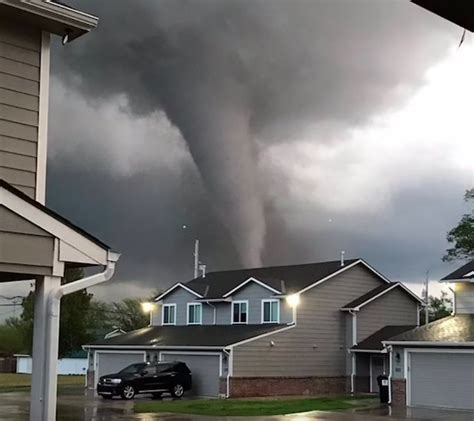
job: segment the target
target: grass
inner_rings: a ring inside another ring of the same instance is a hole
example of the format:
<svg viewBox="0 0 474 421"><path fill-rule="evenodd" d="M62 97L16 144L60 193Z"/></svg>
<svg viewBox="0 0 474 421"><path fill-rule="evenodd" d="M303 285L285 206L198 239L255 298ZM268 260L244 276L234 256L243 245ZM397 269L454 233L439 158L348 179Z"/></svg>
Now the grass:
<svg viewBox="0 0 474 421"><path fill-rule="evenodd" d="M136 403L134 408L135 412L146 413L175 413L214 416L259 416L280 415L317 410L324 411L339 411L368 406L375 403L377 399L364 397L339 396L337 397L303 398L292 399L288 398L284 399L246 400L235 399L219 400L195 400L142 402Z"/></svg>
<svg viewBox="0 0 474 421"><path fill-rule="evenodd" d="M31 375L27 374L7 373L0 373L0 392L6 392L26 390L30 389L31 381ZM84 386L85 383L85 379L83 375L58 375L58 387Z"/></svg>

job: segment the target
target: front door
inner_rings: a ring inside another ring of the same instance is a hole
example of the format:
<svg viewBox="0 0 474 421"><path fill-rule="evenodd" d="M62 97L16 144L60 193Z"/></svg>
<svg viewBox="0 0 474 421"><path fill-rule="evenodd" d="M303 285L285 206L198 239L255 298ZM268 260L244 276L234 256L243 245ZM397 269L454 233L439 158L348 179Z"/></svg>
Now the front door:
<svg viewBox="0 0 474 421"><path fill-rule="evenodd" d="M378 355L372 355L370 358L370 392L377 393L379 392L379 388L377 380L377 377L380 375L386 374L386 360L384 356Z"/></svg>

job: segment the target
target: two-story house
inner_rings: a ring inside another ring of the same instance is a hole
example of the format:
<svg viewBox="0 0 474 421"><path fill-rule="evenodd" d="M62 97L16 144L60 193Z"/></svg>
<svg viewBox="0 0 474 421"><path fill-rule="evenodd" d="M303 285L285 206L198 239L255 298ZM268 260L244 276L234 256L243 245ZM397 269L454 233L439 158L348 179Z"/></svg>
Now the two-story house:
<svg viewBox="0 0 474 421"><path fill-rule="evenodd" d="M408 331L384 341L391 360L390 373L392 390L391 397L394 404L474 410L474 260L471 261L443 278L441 282L448 284L454 293L454 303L452 315Z"/></svg>
<svg viewBox="0 0 474 421"><path fill-rule="evenodd" d="M209 273L185 283L177 283L156 298L156 309L152 315L149 327L85 346L89 351L90 387L96 384L99 376L116 371L133 362L177 360L185 361L193 372L194 393L206 396L253 396L355 392L375 391L374 379L384 371L388 372L387 354L383 352L382 340L417 325L421 300L400 283L393 283L360 258L344 262L335 261L289 266L270 267ZM368 338L371 343L360 347Z"/></svg>
<svg viewBox="0 0 474 421"><path fill-rule="evenodd" d="M58 342L59 326L59 305L61 296L106 280L112 276L117 255L111 252L108 246L45 206L48 125L49 113L50 54L51 34L60 36L64 45L87 33L96 26L98 21L96 17L51 0L1 0L0 5L0 282L24 280L35 280L35 305L33 343L33 366L30 413L30 420L55 420ZM61 285L67 267L106 266L105 271L77 282Z"/></svg>

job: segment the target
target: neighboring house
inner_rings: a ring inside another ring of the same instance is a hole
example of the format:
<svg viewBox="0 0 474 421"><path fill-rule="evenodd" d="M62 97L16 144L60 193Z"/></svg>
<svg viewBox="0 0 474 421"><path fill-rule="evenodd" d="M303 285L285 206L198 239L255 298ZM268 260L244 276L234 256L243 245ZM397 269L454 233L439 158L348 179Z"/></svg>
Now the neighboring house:
<svg viewBox="0 0 474 421"><path fill-rule="evenodd" d="M409 406L423 406L474 410L474 260L473 260L445 277L440 281L449 283L455 294L453 315L444 318L406 332L384 341L392 359L392 400L394 404L405 404Z"/></svg>
<svg viewBox="0 0 474 421"><path fill-rule="evenodd" d="M81 349L81 350L67 354L58 360L58 364L57 375L86 375L88 366L88 357L87 352ZM32 357L27 354L15 354L16 360L16 372L23 374L32 374ZM106 330L100 332L96 332L95 337L99 339L106 339L118 336L127 332L123 330L115 327L112 331Z"/></svg>
<svg viewBox="0 0 474 421"><path fill-rule="evenodd" d="M33 0L1 0L0 6L0 282L35 279L35 305L33 343L33 369L30 412L30 420L55 420L56 402L56 376L59 321L59 301L62 294L70 293L87 285L80 281L61 286L61 281L67 267L106 267L107 271L87 280L89 286L112 276L118 256L110 251L108 246L45 206L50 68L50 34L60 35L64 44L87 33L97 25L98 18L53 1Z"/></svg>
<svg viewBox="0 0 474 421"><path fill-rule="evenodd" d="M381 341L398 332L417 325L421 300L400 283L392 283L360 258L343 262L335 261L301 265L272 267L210 273L185 283L178 283L156 298L157 310L153 313L151 326L116 337L84 346L89 350L89 386L93 387L101 375L117 371L127 365L139 361L185 360L193 372L194 392L199 395L254 396L336 392L341 393L351 389L360 392L376 390L373 379L384 371L388 372L387 354L383 354ZM376 348L356 348L375 333L380 336ZM386 337L383 329L390 331Z"/></svg>

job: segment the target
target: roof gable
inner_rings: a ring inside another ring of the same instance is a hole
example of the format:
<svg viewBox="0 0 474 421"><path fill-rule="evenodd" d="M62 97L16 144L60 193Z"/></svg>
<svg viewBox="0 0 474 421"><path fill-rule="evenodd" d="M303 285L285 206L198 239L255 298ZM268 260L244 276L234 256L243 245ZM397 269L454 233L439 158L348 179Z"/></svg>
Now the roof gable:
<svg viewBox="0 0 474 421"><path fill-rule="evenodd" d="M340 309L343 311L359 311L363 307L373 301L383 296L387 293L395 289L399 288L416 301L423 304L423 301L400 282L396 282L382 285L370 291L356 299L347 304Z"/></svg>
<svg viewBox="0 0 474 421"><path fill-rule="evenodd" d="M224 298L226 298L245 287L247 285L252 282L257 284L266 289L276 294L280 294L283 292L281 291L276 289L264 283L253 277L251 277L245 281L234 288L223 295Z"/></svg>
<svg viewBox="0 0 474 421"><path fill-rule="evenodd" d="M165 291L154 299L155 301L159 301L171 293L178 288L181 288L195 296L199 298L203 298L203 296L182 283L177 283L172 286Z"/></svg>
<svg viewBox="0 0 474 421"><path fill-rule="evenodd" d="M469 282L474 279L474 259L442 278L441 281L460 282Z"/></svg>
<svg viewBox="0 0 474 421"><path fill-rule="evenodd" d="M29 197L6 182L0 179L0 204L5 207L10 214L14 214L43 231L48 233L57 239L56 258L60 262L66 262L77 263L87 265L106 265L109 247L99 240L50 209Z"/></svg>

